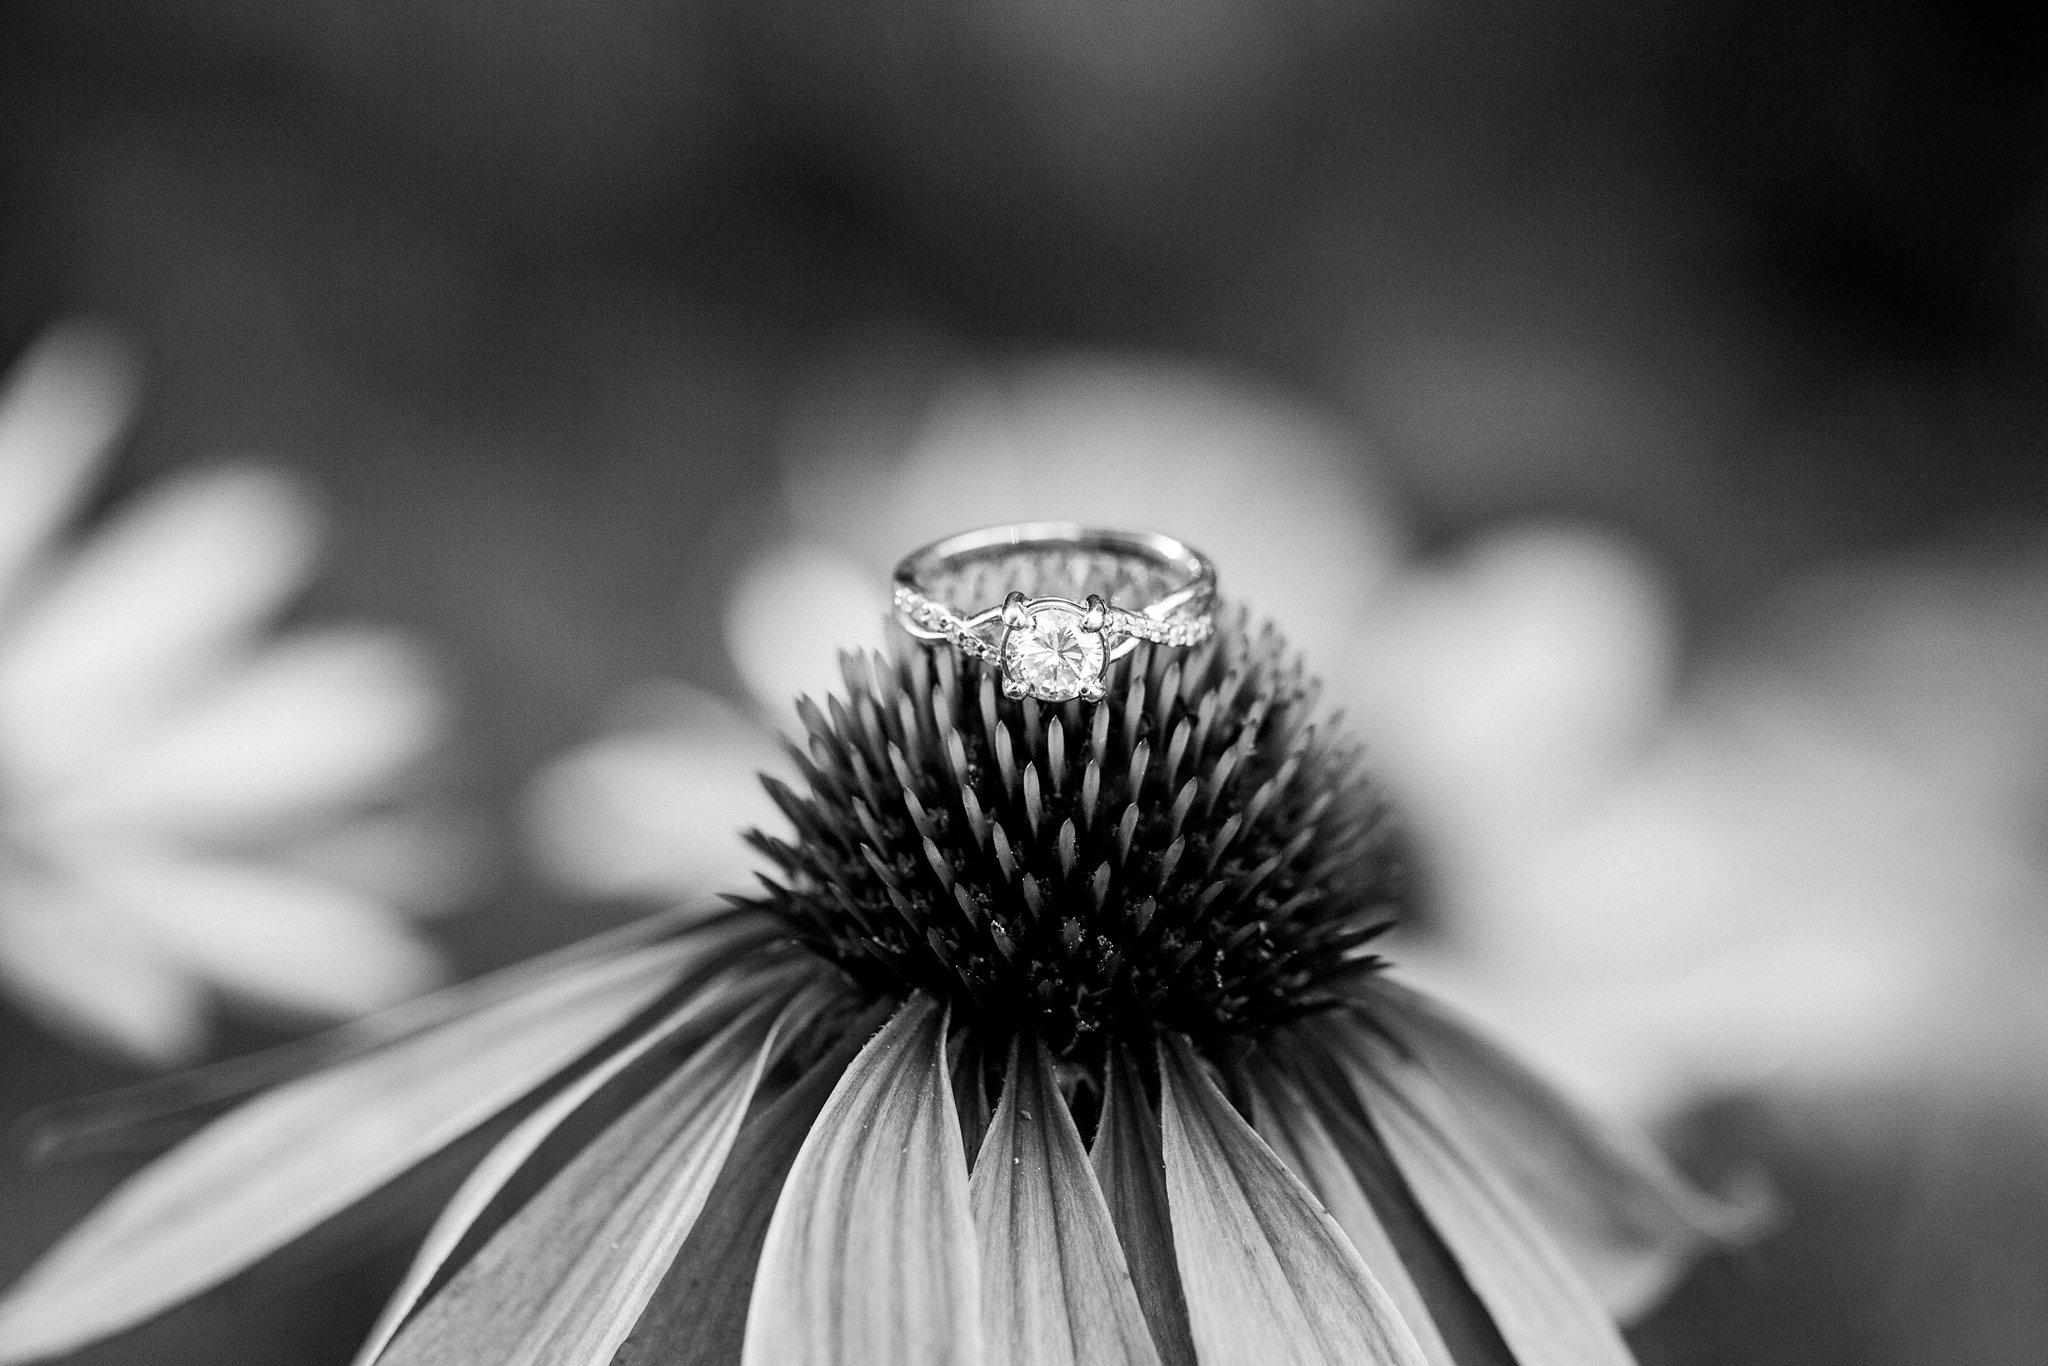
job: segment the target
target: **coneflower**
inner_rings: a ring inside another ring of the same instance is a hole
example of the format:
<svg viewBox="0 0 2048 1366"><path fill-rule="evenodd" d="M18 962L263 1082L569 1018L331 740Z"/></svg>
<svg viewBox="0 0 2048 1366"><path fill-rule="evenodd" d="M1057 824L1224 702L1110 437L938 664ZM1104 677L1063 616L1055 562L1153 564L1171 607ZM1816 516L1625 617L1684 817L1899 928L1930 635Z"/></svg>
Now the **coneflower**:
<svg viewBox="0 0 2048 1366"><path fill-rule="evenodd" d="M1644 1143L1603 1129L1446 1011L1393 980L1369 946L1398 917L1403 893L1390 823L1349 742L1317 715L1315 688L1270 632L1252 635L1239 616L1188 654L1142 649L1112 669L1105 701L1051 706L1005 698L989 671L944 652L847 658L845 696L801 708L808 735L793 751L809 790L774 789L794 838L757 837L780 876L711 919L662 918L439 996L341 1037L334 1060L231 1109L129 1181L0 1303L0 1363L41 1359L127 1327L232 1276L478 1129L492 1140L431 1231L358 1362L573 1366L619 1363L1427 1363L1431 1366L1596 1366L1629 1360L1614 1313L1646 1303L1704 1248L1742 1233L1749 1213L1697 1193Z"/></svg>

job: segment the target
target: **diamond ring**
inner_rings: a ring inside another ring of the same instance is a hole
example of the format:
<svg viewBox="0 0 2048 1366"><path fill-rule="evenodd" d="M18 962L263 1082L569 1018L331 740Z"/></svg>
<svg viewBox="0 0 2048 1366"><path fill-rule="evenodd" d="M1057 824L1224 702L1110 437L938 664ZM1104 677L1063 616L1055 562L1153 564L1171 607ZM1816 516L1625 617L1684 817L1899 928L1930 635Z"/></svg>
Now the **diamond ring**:
<svg viewBox="0 0 2048 1366"><path fill-rule="evenodd" d="M955 535L913 551L897 565L894 576L895 617L913 637L944 642L999 669L1007 696L1056 702L1103 697L1107 665L1148 641L1176 648L1206 641L1214 630L1215 572L1207 558L1169 536L1048 522L998 526Z"/></svg>

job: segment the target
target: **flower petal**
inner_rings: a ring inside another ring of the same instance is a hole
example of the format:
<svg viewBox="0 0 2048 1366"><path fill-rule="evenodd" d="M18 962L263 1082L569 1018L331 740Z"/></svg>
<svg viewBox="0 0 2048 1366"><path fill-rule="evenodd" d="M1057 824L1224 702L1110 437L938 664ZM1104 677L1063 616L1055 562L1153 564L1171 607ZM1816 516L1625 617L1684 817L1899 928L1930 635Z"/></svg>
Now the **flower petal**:
<svg viewBox="0 0 2048 1366"><path fill-rule="evenodd" d="M119 339L88 324L70 323L47 331L14 366L0 392L0 609L11 605L19 576L48 543L75 508L129 417L136 385L135 363Z"/></svg>
<svg viewBox="0 0 2048 1366"><path fill-rule="evenodd" d="M1595 1118L1442 1005L1377 973L1361 987L1374 1019L1427 1068L1468 1121L1465 1129L1481 1156L1507 1180L1612 1313L1625 1319L1651 1308L1699 1255L1717 1245L1740 1241L1756 1233L1770 1216L1766 1200L1722 1201L1701 1192L1641 1135Z"/></svg>
<svg viewBox="0 0 2048 1366"><path fill-rule="evenodd" d="M850 1065L800 1151L771 1219L749 1308L743 1366L871 1366L973 1366L982 1360L975 1236L969 1208L966 1162L947 1069L945 1014L921 992L905 1004Z"/></svg>
<svg viewBox="0 0 2048 1366"><path fill-rule="evenodd" d="M6 651L0 653L0 749L25 789L36 790L78 773L119 745L222 662L239 641L271 617L304 582L313 561L316 517L301 487L281 475L252 468L230 468L169 480L98 533L21 617Z"/></svg>
<svg viewBox="0 0 2048 1366"><path fill-rule="evenodd" d="M395 634L364 629L336 629L305 633L270 647L142 745L80 784L53 796L42 819L58 827L141 829L198 840L250 842L318 816L378 795L436 743L446 723L438 690L419 647Z"/></svg>
<svg viewBox="0 0 2048 1366"><path fill-rule="evenodd" d="M106 1092L54 1103L32 1114L25 1127L36 1160L60 1160L97 1153L151 1148L161 1134L181 1136L226 1106L264 1089L355 1057L583 971L591 965L675 934L680 917L649 916L546 953L407 1001L399 1006L287 1043ZM732 914L717 926L725 947L710 950L692 966L695 973L723 967L736 947L744 952L765 938L763 922Z"/></svg>
<svg viewBox="0 0 2048 1366"><path fill-rule="evenodd" d="M446 1366L483 1360L498 1366L608 1366L686 1238L719 1174L776 1042L784 1001L771 996L731 1023L593 1140L504 1225L402 1331L383 1359L395 1366Z"/></svg>
<svg viewBox="0 0 2048 1366"><path fill-rule="evenodd" d="M1185 1039L1170 1035L1160 1046L1163 1154L1176 1248L1190 1312L1193 1337L1203 1366L1261 1366L1378 1363L1388 1366L1424 1366L1425 1356L1395 1307L1338 1227L1222 1095Z"/></svg>
<svg viewBox="0 0 2048 1366"><path fill-rule="evenodd" d="M982 1268L982 1318L988 1361L1026 1366L1122 1362L1155 1366L1158 1360L1107 1207L1042 1043L1014 1040L1004 1089L969 1184Z"/></svg>
<svg viewBox="0 0 2048 1366"><path fill-rule="evenodd" d="M191 1057L207 1040L207 991L158 945L134 934L124 915L95 901L71 884L42 878L0 877L0 981L23 1006L58 1032L162 1066Z"/></svg>
<svg viewBox="0 0 2048 1366"><path fill-rule="evenodd" d="M1425 1298L1349 1164L1316 1111L1284 1076L1261 1067L1252 1069L1248 1080L1255 1106L1255 1129L1339 1224L1416 1339L1431 1366L1456 1366L1455 1360L1429 1312Z"/></svg>
<svg viewBox="0 0 2048 1366"><path fill-rule="evenodd" d="M405 1171L498 1112L586 1052L658 997L696 962L721 951L735 931L715 935L683 936L578 966L470 1014L264 1094L224 1116L125 1183L0 1301L0 1363L17 1363L59 1353L131 1326L232 1276Z"/></svg>
<svg viewBox="0 0 2048 1366"><path fill-rule="evenodd" d="M1367 1028L1353 1022L1341 1030L1351 1046L1333 1050L1415 1194L1521 1366L1632 1366L1633 1360L1611 1316L1503 1176L1493 1170L1470 1135L1469 1126L1431 1074Z"/></svg>
<svg viewBox="0 0 2048 1366"><path fill-rule="evenodd" d="M564 1087L505 1134L469 1175L437 1217L407 1271L354 1360L360 1366L378 1361L463 1241L491 1205L549 1137L591 1099L659 1047L672 1046L680 1036L722 1013L729 1014L739 984L750 998L762 998L772 985L764 979L748 977L717 982L686 999L673 1011Z"/></svg>
<svg viewBox="0 0 2048 1366"><path fill-rule="evenodd" d="M551 880L568 891L591 897L652 896L665 899L743 883L766 863L748 847L740 832L748 828L785 829L786 823L759 780L761 771L780 772L788 765L764 731L711 699L693 698L685 715L673 723L604 736L554 762L535 779L526 796L526 822L536 859Z"/></svg>
<svg viewBox="0 0 2048 1366"><path fill-rule="evenodd" d="M1346 1162L1424 1302L1430 1318L1458 1366L1517 1366L1513 1355L1449 1249L1428 1218L1375 1129L1344 1070L1329 1055L1329 1044L1320 1032L1299 1026L1282 1035L1292 1067L1288 1070Z"/></svg>
<svg viewBox="0 0 2048 1366"><path fill-rule="evenodd" d="M800 728L789 701L796 696L824 697L841 689L840 675L829 653L812 647L819 639L840 642L844 647L884 648L890 603L870 571L819 546L801 542L781 545L762 553L743 568L725 612L725 640L737 670L774 725L781 729Z"/></svg>
<svg viewBox="0 0 2048 1366"><path fill-rule="evenodd" d="M254 862L192 855L108 854L75 869L80 881L128 913L137 927L196 977L241 997L323 1016L347 1017L389 1006L434 985L441 974L437 954L389 909L339 888Z"/></svg>
<svg viewBox="0 0 2048 1366"><path fill-rule="evenodd" d="M758 1099L694 1228L616 1360L616 1366L729 1366L741 1356L751 1291L767 1231L781 1189L804 1141L865 1036L881 1024L885 1015L877 1013L854 1023L847 1035L770 1103Z"/></svg>
<svg viewBox="0 0 2048 1366"><path fill-rule="evenodd" d="M1188 1311L1175 1259L1158 1124L1148 1102L1140 1074L1128 1053L1118 1048L1107 1071L1104 1103L1090 1157L1158 1352L1166 1366L1196 1366L1195 1350L1190 1333Z"/></svg>

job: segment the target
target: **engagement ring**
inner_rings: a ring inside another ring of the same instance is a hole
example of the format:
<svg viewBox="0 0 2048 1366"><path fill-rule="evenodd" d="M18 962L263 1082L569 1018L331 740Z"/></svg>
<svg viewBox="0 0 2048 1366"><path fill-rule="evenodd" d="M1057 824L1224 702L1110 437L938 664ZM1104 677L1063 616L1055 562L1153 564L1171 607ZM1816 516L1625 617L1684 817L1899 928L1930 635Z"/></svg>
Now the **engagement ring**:
<svg viewBox="0 0 2048 1366"><path fill-rule="evenodd" d="M897 619L915 638L945 642L1000 669L1006 695L1055 702L1103 697L1106 666L1146 641L1177 648L1195 645L1212 635L1216 577L1210 561L1180 541L1160 534L1094 529L1066 523L1026 523L970 531L932 543L903 558L894 572L894 608Z"/></svg>

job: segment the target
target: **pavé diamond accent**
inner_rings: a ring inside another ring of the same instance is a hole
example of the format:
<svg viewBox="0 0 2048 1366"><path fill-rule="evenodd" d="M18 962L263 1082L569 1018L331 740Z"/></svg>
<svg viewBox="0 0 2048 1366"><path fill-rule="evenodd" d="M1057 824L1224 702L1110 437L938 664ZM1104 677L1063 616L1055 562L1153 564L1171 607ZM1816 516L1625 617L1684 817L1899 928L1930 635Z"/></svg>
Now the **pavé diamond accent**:
<svg viewBox="0 0 2048 1366"><path fill-rule="evenodd" d="M1047 604L1031 609L1024 624L1010 629L1004 638L1002 666L1007 677L1022 683L1036 699L1048 702L1065 702L1084 695L1102 676L1105 660L1105 642L1102 633L1084 629L1084 612L1067 605Z"/></svg>

